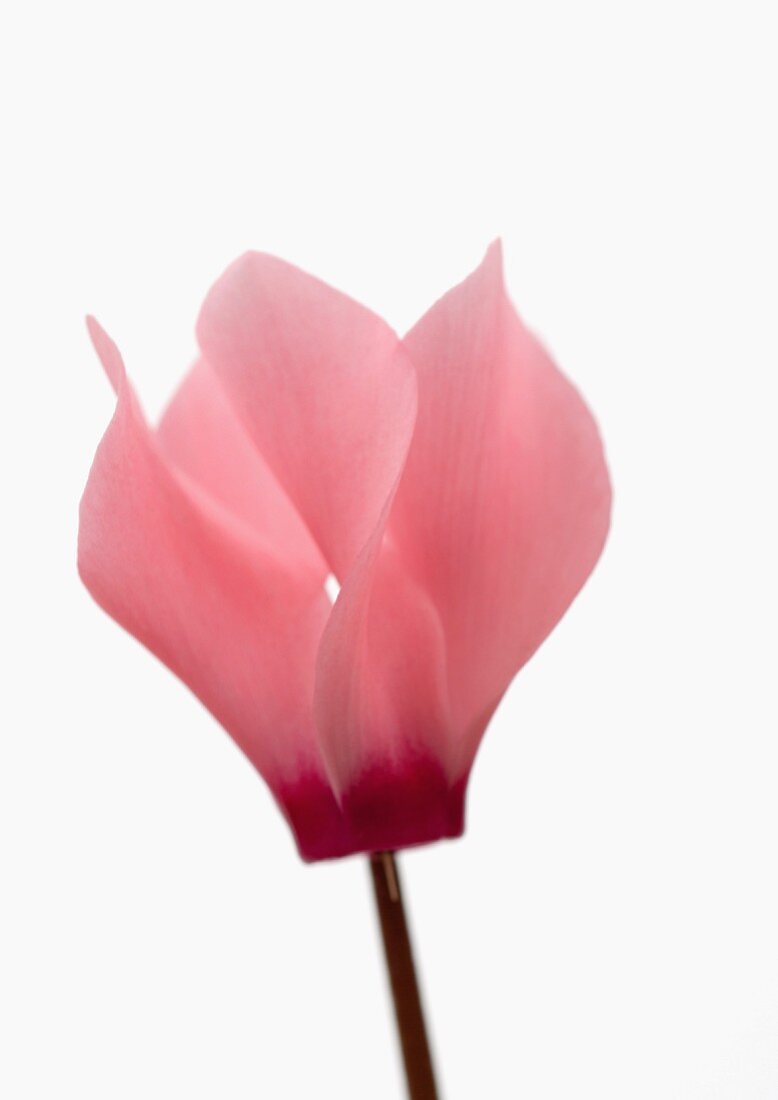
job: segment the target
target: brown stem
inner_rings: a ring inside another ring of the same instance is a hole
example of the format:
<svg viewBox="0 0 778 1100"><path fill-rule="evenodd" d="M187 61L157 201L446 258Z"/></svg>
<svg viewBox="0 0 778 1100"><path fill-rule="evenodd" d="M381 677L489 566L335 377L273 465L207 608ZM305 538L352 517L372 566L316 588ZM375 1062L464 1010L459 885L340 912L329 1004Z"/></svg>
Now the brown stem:
<svg viewBox="0 0 778 1100"><path fill-rule="evenodd" d="M373 886L379 916L385 954L392 992L410 1100L438 1100L438 1096L402 896L398 869L393 852L382 852L371 855L370 862Z"/></svg>

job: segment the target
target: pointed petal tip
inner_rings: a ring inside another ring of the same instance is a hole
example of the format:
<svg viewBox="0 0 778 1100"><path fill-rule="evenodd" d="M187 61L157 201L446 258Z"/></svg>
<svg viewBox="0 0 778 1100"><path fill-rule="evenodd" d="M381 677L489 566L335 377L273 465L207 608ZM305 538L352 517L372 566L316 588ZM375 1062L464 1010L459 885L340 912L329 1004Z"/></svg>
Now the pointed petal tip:
<svg viewBox="0 0 778 1100"><path fill-rule="evenodd" d="M498 236L490 242L485 255L485 258L501 265L503 260L503 251L502 238Z"/></svg>
<svg viewBox="0 0 778 1100"><path fill-rule="evenodd" d="M503 248L501 238L497 236L489 245L481 263L476 271L482 273L484 277L495 284L500 288L504 288L504 277Z"/></svg>
<svg viewBox="0 0 778 1100"><path fill-rule="evenodd" d="M92 344L112 387L117 394L126 375L124 364L120 353L116 344L92 315L86 315L86 325Z"/></svg>

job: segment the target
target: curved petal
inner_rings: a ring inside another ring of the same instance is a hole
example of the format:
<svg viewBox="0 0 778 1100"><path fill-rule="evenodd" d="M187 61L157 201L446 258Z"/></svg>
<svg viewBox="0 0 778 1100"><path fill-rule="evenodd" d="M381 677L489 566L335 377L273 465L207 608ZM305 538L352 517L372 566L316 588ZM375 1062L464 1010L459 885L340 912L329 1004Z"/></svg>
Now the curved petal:
<svg viewBox="0 0 778 1100"><path fill-rule="evenodd" d="M201 359L190 369L171 400L156 431L158 443L166 459L242 522L268 547L296 569L305 569L322 584L327 574L327 567L307 529L237 418L209 364Z"/></svg>
<svg viewBox="0 0 778 1100"><path fill-rule="evenodd" d="M246 429L306 523L335 575L342 580L372 535L403 464L415 417L416 385L414 371L397 337L381 319L339 292L279 259L251 252L233 264L209 291L197 325L199 343Z"/></svg>
<svg viewBox="0 0 778 1100"><path fill-rule="evenodd" d="M329 855L345 847L341 817L325 776L314 734L312 707L315 655L330 606L317 574L270 551L262 538L170 467L147 425L126 376L117 348L95 322L89 321L90 335L118 394L116 412L98 448L80 508L79 572L97 602L182 679L224 726L270 784L298 831L308 829ZM306 791L304 812L299 810L300 790Z"/></svg>
<svg viewBox="0 0 778 1100"><path fill-rule="evenodd" d="M451 731L445 677L444 640L439 617L427 594L408 576L391 545L384 538L386 512L364 552L347 577L322 638L317 668L315 711L320 741L346 822L358 848L368 850L394 848L459 835L463 829L464 789L451 782L445 766L447 742Z"/></svg>
<svg viewBox="0 0 778 1100"><path fill-rule="evenodd" d="M443 297L408 334L404 343L417 369L419 391L416 430L389 524L405 565L430 595L441 619L446 641L449 694L458 738L451 764L454 774L466 774L486 723L511 679L549 633L582 586L601 552L609 524L610 486L597 426L581 398L518 318L504 291L500 245L494 244L475 273Z"/></svg>

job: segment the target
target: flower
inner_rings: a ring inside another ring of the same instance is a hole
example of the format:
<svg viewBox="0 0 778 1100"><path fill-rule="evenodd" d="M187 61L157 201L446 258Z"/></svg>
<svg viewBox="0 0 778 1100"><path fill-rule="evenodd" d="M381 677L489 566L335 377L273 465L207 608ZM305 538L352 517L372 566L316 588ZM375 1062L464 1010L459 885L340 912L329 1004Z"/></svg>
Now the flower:
<svg viewBox="0 0 778 1100"><path fill-rule="evenodd" d="M79 571L94 599L184 681L225 728L268 783L307 861L407 846L462 834L466 782L484 729L511 680L562 616L598 560L609 524L610 486L599 434L586 405L517 316L504 289L499 241L472 275L438 301L402 341L371 311L277 258L249 252L229 267L208 294L196 326L200 353L155 430L148 427L115 345L92 318L88 322L92 341L118 397L116 411L96 453L80 508ZM324 584L331 574L342 586L333 605Z"/></svg>

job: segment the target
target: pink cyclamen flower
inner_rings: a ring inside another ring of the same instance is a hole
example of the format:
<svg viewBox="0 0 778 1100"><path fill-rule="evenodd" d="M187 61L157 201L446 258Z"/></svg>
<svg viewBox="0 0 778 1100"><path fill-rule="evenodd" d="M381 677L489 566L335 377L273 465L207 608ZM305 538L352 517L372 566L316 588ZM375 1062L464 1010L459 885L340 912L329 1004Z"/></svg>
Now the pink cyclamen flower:
<svg viewBox="0 0 778 1100"><path fill-rule="evenodd" d="M377 315L278 258L249 252L230 267L207 295L197 326L200 353L155 430L148 428L117 349L95 321L88 321L92 340L118 397L116 412L98 448L80 510L79 570L97 602L181 678L221 723L264 777L288 820L303 858L313 860L418 844L461 834L466 782L484 729L510 682L559 620L597 562L609 524L610 486L598 430L585 404L517 316L505 293L498 242L472 275L439 300L402 341ZM329 574L342 586L333 606L324 587Z"/></svg>

